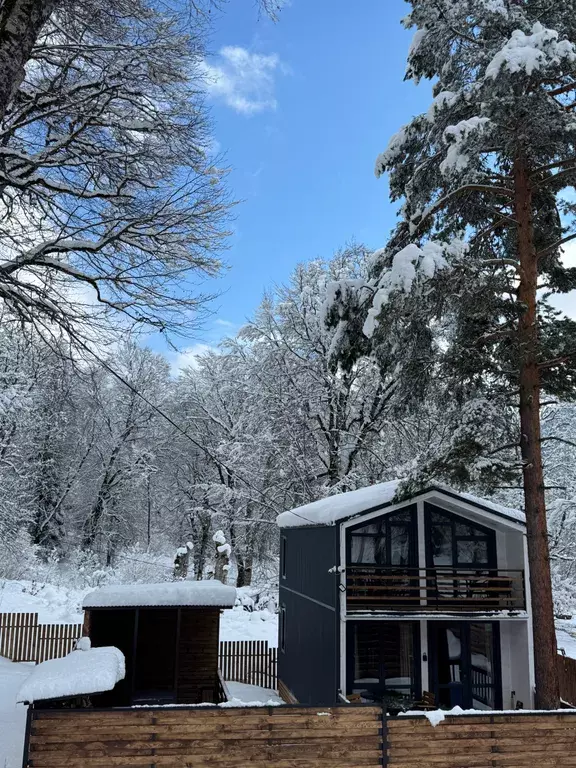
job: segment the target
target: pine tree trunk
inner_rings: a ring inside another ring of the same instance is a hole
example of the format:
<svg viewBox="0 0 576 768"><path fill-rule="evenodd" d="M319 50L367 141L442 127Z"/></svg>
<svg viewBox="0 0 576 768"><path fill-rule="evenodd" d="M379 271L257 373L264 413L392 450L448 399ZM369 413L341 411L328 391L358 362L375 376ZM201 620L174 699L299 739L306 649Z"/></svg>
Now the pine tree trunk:
<svg viewBox="0 0 576 768"><path fill-rule="evenodd" d="M518 332L520 364L519 369L521 447L531 593L537 707L544 709L556 709L559 705L559 685L550 564L541 446L540 415L540 375L538 361L537 287L538 267L534 240L532 191L528 165L524 157L518 156L514 165L515 216L517 221L518 253L520 272L518 299L524 311L519 320Z"/></svg>
<svg viewBox="0 0 576 768"><path fill-rule="evenodd" d="M43 26L59 3L58 0L1 0L0 5L0 120L4 117L6 109L23 80L25 73L25 66L29 58L34 45Z"/></svg>

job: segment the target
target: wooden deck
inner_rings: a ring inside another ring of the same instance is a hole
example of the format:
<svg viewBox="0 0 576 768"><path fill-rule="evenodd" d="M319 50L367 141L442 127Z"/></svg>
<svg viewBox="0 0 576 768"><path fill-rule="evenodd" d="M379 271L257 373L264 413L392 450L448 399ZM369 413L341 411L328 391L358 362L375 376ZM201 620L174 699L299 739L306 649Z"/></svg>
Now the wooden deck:
<svg viewBox="0 0 576 768"><path fill-rule="evenodd" d="M423 612L471 612L486 613L503 610L512 611L524 611L526 607L524 583L524 572L520 570L491 570L437 567L424 569L381 566L347 566L346 571L346 604L348 613L372 611Z"/></svg>

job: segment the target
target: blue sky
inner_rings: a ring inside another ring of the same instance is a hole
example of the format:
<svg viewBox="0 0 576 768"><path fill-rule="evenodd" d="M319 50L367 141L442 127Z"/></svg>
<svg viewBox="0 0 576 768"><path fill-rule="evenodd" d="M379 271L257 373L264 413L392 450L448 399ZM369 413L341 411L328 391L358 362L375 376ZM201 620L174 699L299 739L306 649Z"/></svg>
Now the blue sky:
<svg viewBox="0 0 576 768"><path fill-rule="evenodd" d="M291 0L276 24L258 14L254 0L230 0L224 13L216 18L207 62L214 137L232 171L228 178L233 196L243 201L235 209L234 231L226 257L231 269L213 287L226 292L212 305L215 314L192 344L214 344L221 335L236 330L258 305L265 289L286 280L297 262L328 255L353 238L375 248L383 245L394 221L395 209L388 201L386 181L374 178L374 160L396 131L415 114L428 107L431 86L424 82L419 88L403 81L406 57L412 35L399 24L409 7L403 0Z"/></svg>

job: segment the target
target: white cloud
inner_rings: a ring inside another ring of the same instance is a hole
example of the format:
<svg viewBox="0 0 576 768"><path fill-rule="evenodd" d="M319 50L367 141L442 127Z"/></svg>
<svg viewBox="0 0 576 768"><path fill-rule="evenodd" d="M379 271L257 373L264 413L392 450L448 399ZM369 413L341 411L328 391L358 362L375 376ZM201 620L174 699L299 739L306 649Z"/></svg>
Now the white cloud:
<svg viewBox="0 0 576 768"><path fill-rule="evenodd" d="M206 343L197 343L178 352L169 354L171 366L171 372L173 376L178 376L185 368L197 368L199 364L198 358L202 355L208 352L214 352L218 350Z"/></svg>
<svg viewBox="0 0 576 768"><path fill-rule="evenodd" d="M205 74L207 91L216 99L221 101L239 113L250 115L267 110L275 110L277 103L275 97L275 74L279 71L285 71L277 54L264 55L250 52L239 46L225 46L219 52L218 60L214 63L204 62L203 66Z"/></svg>
<svg viewBox="0 0 576 768"><path fill-rule="evenodd" d="M214 321L216 325L228 328L232 328L236 327L236 324L228 320L220 318L216 318L215 321Z"/></svg>

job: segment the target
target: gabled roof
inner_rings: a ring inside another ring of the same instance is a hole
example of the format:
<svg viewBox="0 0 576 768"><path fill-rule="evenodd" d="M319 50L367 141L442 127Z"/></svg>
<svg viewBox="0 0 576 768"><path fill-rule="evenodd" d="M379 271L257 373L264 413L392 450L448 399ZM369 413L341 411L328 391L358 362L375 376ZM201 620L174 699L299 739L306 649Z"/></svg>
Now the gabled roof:
<svg viewBox="0 0 576 768"><path fill-rule="evenodd" d="M83 608L132 607L211 607L230 608L234 606L236 598L236 591L234 587L225 585L216 580L204 580L202 581L182 581L151 584L140 584L105 586L87 594L83 602Z"/></svg>
<svg viewBox="0 0 576 768"><path fill-rule="evenodd" d="M525 517L523 512L468 493L457 491L441 484L435 484L426 488L412 498L395 499L402 480L395 480L344 493L329 496L285 512L276 517L280 528L314 526L331 526L355 516L383 509L397 503L408 503L427 494L434 493L472 505L486 512L525 525Z"/></svg>

